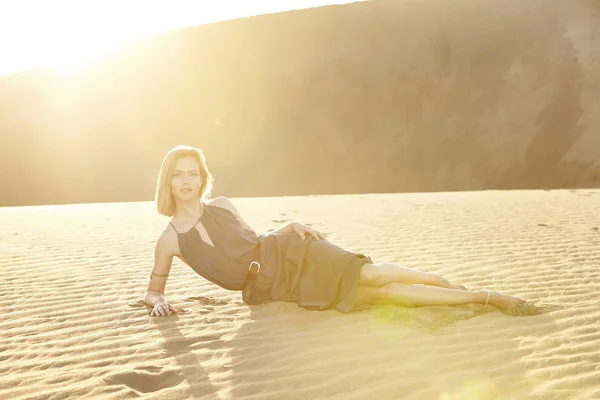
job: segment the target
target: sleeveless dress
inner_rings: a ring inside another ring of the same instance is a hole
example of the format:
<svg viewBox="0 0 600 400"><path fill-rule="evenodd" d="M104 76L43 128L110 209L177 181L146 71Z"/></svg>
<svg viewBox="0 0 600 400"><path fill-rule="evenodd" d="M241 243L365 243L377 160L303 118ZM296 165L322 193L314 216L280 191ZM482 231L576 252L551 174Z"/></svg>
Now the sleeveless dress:
<svg viewBox="0 0 600 400"><path fill-rule="evenodd" d="M186 232L177 232L181 255L192 269L206 279L228 290L242 290L254 251L260 245L259 261L261 265L254 287L269 294L269 301L291 301L306 309L317 310L335 309L342 312L349 312L355 305L360 269L362 265L373 262L371 258L362 254L347 251L324 239L318 240L307 234L305 241L296 233L272 233L258 236L254 231L244 229L233 213L226 208L204 203L204 212L196 224L201 221L215 247L204 242L195 226Z"/></svg>

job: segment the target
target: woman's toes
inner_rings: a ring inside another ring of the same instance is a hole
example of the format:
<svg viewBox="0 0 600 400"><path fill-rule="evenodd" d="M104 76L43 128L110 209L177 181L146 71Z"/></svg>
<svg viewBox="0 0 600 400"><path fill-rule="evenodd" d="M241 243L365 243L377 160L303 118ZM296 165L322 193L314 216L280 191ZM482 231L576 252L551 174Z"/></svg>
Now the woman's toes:
<svg viewBox="0 0 600 400"><path fill-rule="evenodd" d="M512 296L504 294L497 292L490 291L490 301L493 305L502 310L506 310L511 308L517 306L524 304L525 300Z"/></svg>

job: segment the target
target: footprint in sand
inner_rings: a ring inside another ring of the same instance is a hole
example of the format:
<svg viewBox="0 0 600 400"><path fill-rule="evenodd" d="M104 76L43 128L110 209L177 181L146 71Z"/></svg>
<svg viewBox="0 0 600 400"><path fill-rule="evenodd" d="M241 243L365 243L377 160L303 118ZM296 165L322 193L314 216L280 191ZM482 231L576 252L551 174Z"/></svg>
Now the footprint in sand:
<svg viewBox="0 0 600 400"><path fill-rule="evenodd" d="M116 385L125 385L135 390L143 393L154 392L163 389L176 386L185 379L179 371L173 370L160 372L161 368L149 366L136 368L132 371L117 373L103 379L109 384Z"/></svg>
<svg viewBox="0 0 600 400"><path fill-rule="evenodd" d="M187 302L196 301L203 305L224 305L228 304L226 301L214 299L214 298L202 296L196 296L192 297L188 297L183 300Z"/></svg>

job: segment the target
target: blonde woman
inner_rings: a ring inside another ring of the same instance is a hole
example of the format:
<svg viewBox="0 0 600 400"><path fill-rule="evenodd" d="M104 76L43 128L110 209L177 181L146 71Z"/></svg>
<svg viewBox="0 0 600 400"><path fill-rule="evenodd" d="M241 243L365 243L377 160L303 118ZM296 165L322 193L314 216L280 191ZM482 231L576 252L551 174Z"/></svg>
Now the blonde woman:
<svg viewBox="0 0 600 400"><path fill-rule="evenodd" d="M386 302L407 306L454 305L472 303L490 304L502 310L524 303L521 299L489 290L467 291L464 286L451 283L440 276L388 262L374 263L370 257L347 251L329 242L321 232L299 222L289 223L265 235L258 235L242 217L232 202L224 196L208 200L212 187L213 178L208 169L204 155L200 149L187 146L177 146L169 151L164 159L159 173L155 198L159 214L172 218L157 240L155 248L155 260L144 302L152 307L151 316L166 316L176 312L175 308L163 297L173 258L177 257L204 278L226 289L242 291L242 299L249 304L259 304L274 301L292 301L304 308L314 310L335 309L342 312L349 312L358 304L370 304Z"/></svg>

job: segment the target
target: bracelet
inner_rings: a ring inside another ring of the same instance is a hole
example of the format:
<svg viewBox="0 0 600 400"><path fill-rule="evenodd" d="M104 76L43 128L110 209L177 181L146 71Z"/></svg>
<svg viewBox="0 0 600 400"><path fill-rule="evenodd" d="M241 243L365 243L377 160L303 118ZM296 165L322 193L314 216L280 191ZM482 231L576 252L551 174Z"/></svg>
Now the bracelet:
<svg viewBox="0 0 600 400"><path fill-rule="evenodd" d="M150 276L150 279L152 279L152 276L161 277L168 277L168 274L164 275L155 274L152 272Z"/></svg>

